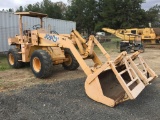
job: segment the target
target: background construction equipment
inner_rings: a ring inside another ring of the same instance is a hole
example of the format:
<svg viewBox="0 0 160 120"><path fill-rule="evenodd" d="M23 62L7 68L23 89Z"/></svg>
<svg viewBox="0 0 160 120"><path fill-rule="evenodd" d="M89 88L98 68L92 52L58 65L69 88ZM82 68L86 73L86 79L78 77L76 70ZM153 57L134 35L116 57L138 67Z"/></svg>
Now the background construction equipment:
<svg viewBox="0 0 160 120"><path fill-rule="evenodd" d="M139 28L123 29L118 29L116 30L108 28L103 28L103 30L114 35L119 38L123 41L133 41L135 40L135 36L134 35L132 36L127 35L129 34L133 34L141 36L142 43L146 46L144 47L156 47L160 48L160 28Z"/></svg>

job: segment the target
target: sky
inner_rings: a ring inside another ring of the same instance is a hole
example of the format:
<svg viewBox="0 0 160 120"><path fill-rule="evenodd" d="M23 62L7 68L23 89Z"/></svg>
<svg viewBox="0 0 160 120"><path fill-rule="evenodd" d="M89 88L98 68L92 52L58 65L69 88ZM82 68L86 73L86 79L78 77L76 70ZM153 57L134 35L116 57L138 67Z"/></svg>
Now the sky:
<svg viewBox="0 0 160 120"><path fill-rule="evenodd" d="M37 2L41 2L43 0L0 0L0 10L5 9L13 8L15 11L18 7L19 9L19 6L24 6L28 4L33 4ZM159 4L160 6L160 0L146 0L146 3L143 3L142 6L143 9L147 10L151 7L152 7L157 4ZM52 2L56 2L61 1L65 3L67 3L67 0L51 0Z"/></svg>
<svg viewBox="0 0 160 120"><path fill-rule="evenodd" d="M143 3L142 6L143 9L147 10L152 7L156 5L156 4L160 5L160 0L146 0L146 3Z"/></svg>
<svg viewBox="0 0 160 120"><path fill-rule="evenodd" d="M33 4L37 2L41 2L44 0L0 0L0 10L5 9L7 9L12 8L16 10L18 8L20 7L18 6L24 6L28 4ZM50 0L53 2L57 2L61 1L65 3L67 3L67 0Z"/></svg>

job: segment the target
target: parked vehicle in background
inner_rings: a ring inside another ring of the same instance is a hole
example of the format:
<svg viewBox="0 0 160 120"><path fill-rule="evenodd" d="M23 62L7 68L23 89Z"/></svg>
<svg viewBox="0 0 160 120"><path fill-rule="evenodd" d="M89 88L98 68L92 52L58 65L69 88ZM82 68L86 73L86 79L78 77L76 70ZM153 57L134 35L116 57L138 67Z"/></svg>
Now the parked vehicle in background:
<svg viewBox="0 0 160 120"><path fill-rule="evenodd" d="M105 32L97 32L95 37L96 37L98 41L102 43L103 42L111 41L112 40L107 37Z"/></svg>
<svg viewBox="0 0 160 120"><path fill-rule="evenodd" d="M129 38L129 41L121 41L120 44L120 52L125 51L128 53L135 52L135 51L144 52L144 46L141 39L141 36L139 35L133 34L131 33L127 35L130 37L128 38L132 37L133 38L134 36L134 40L130 40Z"/></svg>

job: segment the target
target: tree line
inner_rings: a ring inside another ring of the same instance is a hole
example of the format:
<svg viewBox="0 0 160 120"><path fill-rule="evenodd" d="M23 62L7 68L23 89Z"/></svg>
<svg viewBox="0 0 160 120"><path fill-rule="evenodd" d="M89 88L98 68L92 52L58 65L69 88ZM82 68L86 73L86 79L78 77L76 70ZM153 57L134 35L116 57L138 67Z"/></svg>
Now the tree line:
<svg viewBox="0 0 160 120"><path fill-rule="evenodd" d="M145 1L146 0L68 0L68 4L66 4L62 2L53 2L50 0L43 0L42 2L38 2L34 4L29 4L25 6L21 6L15 11L17 12L28 11L39 12L43 13L48 14L48 17L56 19L61 19L75 21L77 25L77 30L81 32L86 32L89 34L93 32L100 31L102 27L107 27L115 29L125 28L140 27L148 27L148 23L152 23L152 27L159 27L160 25L160 5L156 5L147 10L142 9L141 6ZM9 11L13 11L13 9L9 9Z"/></svg>

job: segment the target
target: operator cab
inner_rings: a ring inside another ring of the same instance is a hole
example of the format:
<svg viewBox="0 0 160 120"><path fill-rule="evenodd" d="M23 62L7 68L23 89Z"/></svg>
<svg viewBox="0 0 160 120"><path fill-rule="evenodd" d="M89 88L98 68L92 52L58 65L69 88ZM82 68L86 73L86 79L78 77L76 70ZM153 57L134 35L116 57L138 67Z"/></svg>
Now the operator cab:
<svg viewBox="0 0 160 120"><path fill-rule="evenodd" d="M48 15L46 14L34 12L29 11L31 12L17 12L14 14L19 15L19 26L20 26L19 30L21 38L22 38L23 35L31 37L31 30L23 30L22 25L22 18L23 16L34 17L40 18L40 24L35 25L32 27L34 31L35 30L39 30L36 32L42 32L43 31L44 33L43 24L43 20L42 22L43 17L46 17Z"/></svg>

